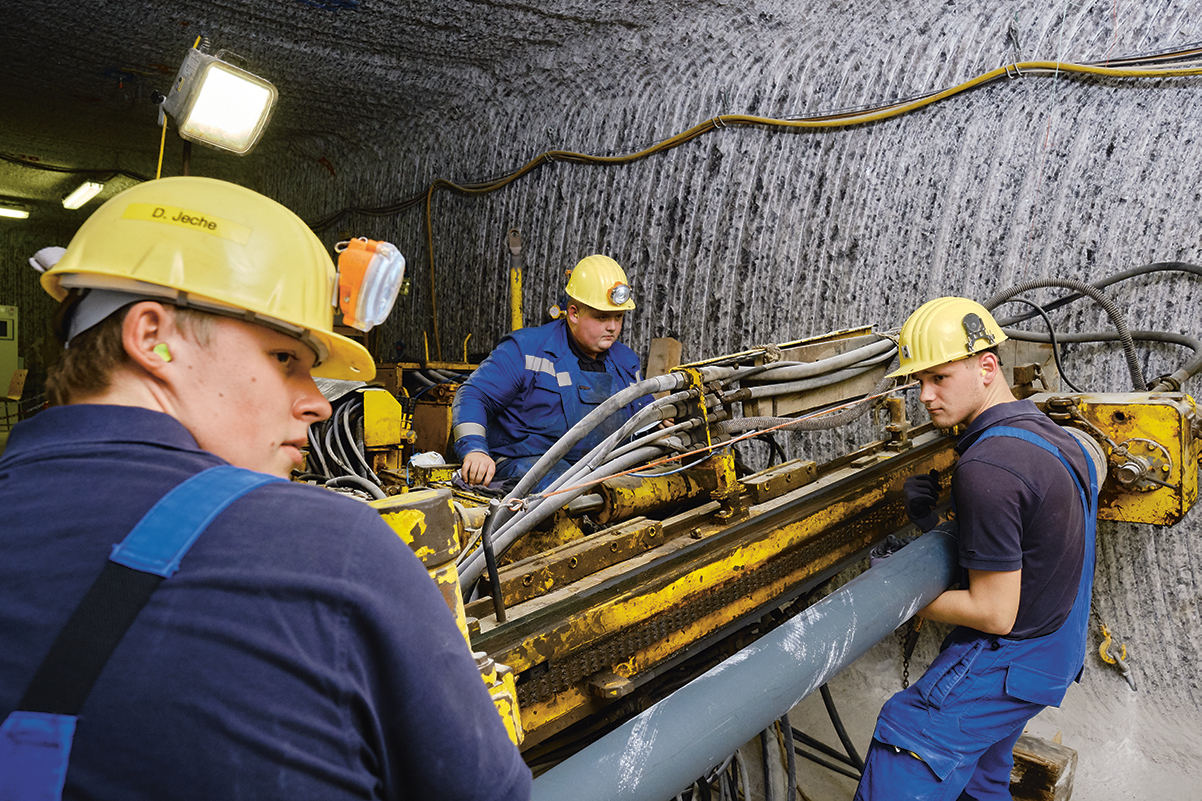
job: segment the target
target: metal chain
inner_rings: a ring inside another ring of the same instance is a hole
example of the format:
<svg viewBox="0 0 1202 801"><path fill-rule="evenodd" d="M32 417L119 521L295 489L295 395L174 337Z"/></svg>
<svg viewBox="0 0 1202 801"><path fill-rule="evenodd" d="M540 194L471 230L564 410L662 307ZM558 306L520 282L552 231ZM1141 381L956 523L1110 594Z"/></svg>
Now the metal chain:
<svg viewBox="0 0 1202 801"><path fill-rule="evenodd" d="M902 688L907 689L909 685L909 674L910 660L917 642L923 619L919 618L911 618L903 629L898 628L899 645L900 643L903 671Z"/></svg>

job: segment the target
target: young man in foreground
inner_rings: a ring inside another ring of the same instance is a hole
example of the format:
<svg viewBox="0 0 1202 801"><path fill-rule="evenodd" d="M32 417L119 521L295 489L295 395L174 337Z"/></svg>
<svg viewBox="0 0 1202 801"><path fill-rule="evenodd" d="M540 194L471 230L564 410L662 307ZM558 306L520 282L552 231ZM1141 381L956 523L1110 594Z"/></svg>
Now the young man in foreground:
<svg viewBox="0 0 1202 801"><path fill-rule="evenodd" d="M375 369L366 349L333 332L334 265L319 241L296 215L266 197L232 184L201 178L171 178L140 184L109 201L87 221L42 284L58 300L66 352L47 382L53 406L14 428L0 467L0 551L0 716L8 716L0 753L0 788L20 778L43 783L44 797L146 799L526 799L531 775L506 733L445 602L417 558L368 505L283 478L300 465L309 425L331 414L311 375L370 380ZM194 525L196 537L160 559L159 545ZM60 747L13 754L2 749L43 736ZM191 494L172 507L166 496L186 487ZM152 579L139 609L129 596ZM127 630L113 619L134 604ZM37 778L37 761L56 775ZM213 505L211 520L190 518Z"/></svg>
<svg viewBox="0 0 1202 801"><path fill-rule="evenodd" d="M909 376L921 383L920 399L938 428L964 427L956 448L960 455L951 484L959 542L959 562L967 577L917 613L920 617L955 625L938 657L918 682L892 697L881 711L855 799L1008 800L1012 750L1027 721L1048 705L1058 705L1082 669L1093 572L1097 487L1092 464L1075 438L1044 416L1032 402L1016 400L1003 377L995 346L1007 338L987 310L971 300L942 297L922 305L904 324L899 339L901 368L893 374ZM936 479L923 476L907 480L907 510L924 531L937 523L932 511L939 495Z"/></svg>

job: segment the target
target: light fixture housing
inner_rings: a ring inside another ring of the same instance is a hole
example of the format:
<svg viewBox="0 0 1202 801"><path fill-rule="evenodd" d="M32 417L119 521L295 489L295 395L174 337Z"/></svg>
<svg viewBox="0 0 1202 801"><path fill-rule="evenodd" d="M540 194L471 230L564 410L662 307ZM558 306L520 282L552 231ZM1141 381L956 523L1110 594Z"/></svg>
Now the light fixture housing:
<svg viewBox="0 0 1202 801"><path fill-rule="evenodd" d="M226 50L213 55L192 48L188 52L162 105L163 111L174 118L182 138L241 155L249 153L261 136L269 119L278 95L276 88L269 82L221 59Z"/></svg>
<svg viewBox="0 0 1202 801"><path fill-rule="evenodd" d="M77 209L81 207L97 195L104 188L104 184L100 182L89 181L85 181L63 199L62 203L65 209Z"/></svg>
<svg viewBox="0 0 1202 801"><path fill-rule="evenodd" d="M30 213L27 209L6 205L0 204L0 218L24 219L28 218Z"/></svg>

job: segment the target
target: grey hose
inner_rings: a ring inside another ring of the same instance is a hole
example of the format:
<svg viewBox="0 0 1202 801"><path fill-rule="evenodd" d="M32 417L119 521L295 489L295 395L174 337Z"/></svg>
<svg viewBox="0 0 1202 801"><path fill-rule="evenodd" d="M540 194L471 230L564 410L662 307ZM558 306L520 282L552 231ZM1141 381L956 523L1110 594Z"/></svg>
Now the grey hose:
<svg viewBox="0 0 1202 801"><path fill-rule="evenodd" d="M1124 317L1116 304L1098 288L1086 283L1069 279L1041 279L1022 283L993 296L983 305L990 310L1013 297L1036 288L1045 287L1067 288L1089 296L1103 307L1119 335L1135 391L1144 392L1148 389L1140 369L1134 343Z"/></svg>
<svg viewBox="0 0 1202 801"><path fill-rule="evenodd" d="M664 420L663 414L672 406L696 396L697 391L694 387L655 400L640 410L563 474L550 484L545 492L551 492L568 485L584 472L595 468L608 458L617 444L649 423ZM707 403L716 405L718 401L714 396L707 396Z"/></svg>
<svg viewBox="0 0 1202 801"><path fill-rule="evenodd" d="M695 394L695 390L685 390L655 401L638 412L621 427L555 480L519 516L512 516L500 523L492 535L500 550L508 547L512 543L507 534L514 525L537 512L537 520L541 521L576 498L580 493L551 494L566 486L587 482L594 476L619 472L608 469L607 465L617 460L625 470L628 465L625 455L635 449L658 457L666 446L662 440L674 433L695 427L701 423L693 418L665 429L657 429L614 451L615 446L629 435L630 431L642 425L659 411L662 420L662 412L677 402ZM461 555L458 563L462 566L476 559L478 553L474 550ZM530 529L523 523L519 536ZM646 450L647 446L654 446L654 451Z"/></svg>
<svg viewBox="0 0 1202 801"><path fill-rule="evenodd" d="M1099 289L1139 276L1164 271L1187 273L1202 276L1202 266L1190 263L1173 261L1175 262L1157 262L1147 264L1116 273L1106 278L1091 283L1091 285ZM1082 294L1072 294L1043 305L1044 311L1051 311L1073 302L1081 298ZM1029 314L997 321L1004 328L1022 320L1031 319Z"/></svg>
<svg viewBox="0 0 1202 801"><path fill-rule="evenodd" d="M554 503L558 509L567 504L559 496L546 497L562 487L567 486L579 476L601 464L609 455L615 446L633 430L647 422L656 412L660 412L675 401L687 397L692 391L686 390L654 401L639 411L566 471L550 483L540 496L530 502L522 514L528 514L545 504ZM515 516L502 506L496 513L498 519L493 522L492 536L496 536ZM474 557L476 552L463 552L456 562L461 565ZM505 498L506 503L515 496L516 490Z"/></svg>
<svg viewBox="0 0 1202 801"><path fill-rule="evenodd" d="M681 373L670 373L651 378L626 387L600 404L596 408L568 430L538 461L523 477L503 502L503 509L509 500L524 497L539 482L549 469L563 459L575 445L611 415L641 396L659 392L676 390L688 379Z"/></svg>
<svg viewBox="0 0 1202 801"><path fill-rule="evenodd" d="M362 441L356 440L350 426L350 420L349 403L343 407L345 411L341 414L342 427L348 442L352 445L351 450L356 461L362 466L366 473L364 477L377 484L381 483L378 477L368 464L363 454L364 445ZM358 475L364 475L357 470Z"/></svg>
<svg viewBox="0 0 1202 801"><path fill-rule="evenodd" d="M1151 388L1151 392L1179 391L1185 381L1202 370L1202 340L1188 335L1169 332L1145 331L1130 331L1129 336L1134 340L1161 342L1180 345L1192 348L1194 352L1192 357L1173 373L1160 379L1156 385ZM1121 337L1116 331L1069 334L1059 333L1055 337L1058 342L1082 342L1115 341ZM1044 333L1007 329L1006 334L1013 339L1026 341L1043 342L1051 341L1049 335Z"/></svg>
<svg viewBox="0 0 1202 801"><path fill-rule="evenodd" d="M820 376L777 384L759 385L747 388L748 398L753 399L807 391L824 387L861 375L879 364L891 361L895 355L891 347L888 352L872 358L859 365Z"/></svg>
<svg viewBox="0 0 1202 801"><path fill-rule="evenodd" d="M381 488L370 481L358 475L347 475L328 479L323 486L330 487L351 487L362 490L370 494L374 498L378 500L386 499L388 497Z"/></svg>
<svg viewBox="0 0 1202 801"><path fill-rule="evenodd" d="M426 376L420 371L410 371L409 374L421 385L426 388L435 386L435 382Z"/></svg>
<svg viewBox="0 0 1202 801"><path fill-rule="evenodd" d="M683 439L676 435L683 435L687 432L699 427L703 424L698 416L665 428L657 429L616 449L609 455L609 459L617 458L638 447L650 444L665 445L670 448L673 440L683 444ZM706 419L710 422L715 422L725 419L730 415L724 410L717 410L708 414Z"/></svg>
<svg viewBox="0 0 1202 801"><path fill-rule="evenodd" d="M794 418L782 417L743 417L719 423L717 428L726 433L736 433L779 426L779 430L804 431L813 431L831 429L850 422L863 415L872 405L878 394L885 391L894 383L894 379L885 376L865 398L841 411L816 417Z"/></svg>
<svg viewBox="0 0 1202 801"><path fill-rule="evenodd" d="M866 360L879 356L887 352L894 352L896 345L892 340L883 337L882 339L839 355L814 362L790 363L772 367L759 373L756 377L758 380L777 381L786 381L810 378L855 365Z"/></svg>
<svg viewBox="0 0 1202 801"><path fill-rule="evenodd" d="M582 486L558 496L564 498L562 503L545 503L502 525L493 536L495 552L499 557L514 542L533 527L556 512L563 505L586 493L591 487ZM618 473L661 454L663 449L651 446L631 452L623 457L609 462L586 476L586 481L592 481ZM461 584L465 589L473 585L484 572L484 557L482 549L476 549L460 568Z"/></svg>

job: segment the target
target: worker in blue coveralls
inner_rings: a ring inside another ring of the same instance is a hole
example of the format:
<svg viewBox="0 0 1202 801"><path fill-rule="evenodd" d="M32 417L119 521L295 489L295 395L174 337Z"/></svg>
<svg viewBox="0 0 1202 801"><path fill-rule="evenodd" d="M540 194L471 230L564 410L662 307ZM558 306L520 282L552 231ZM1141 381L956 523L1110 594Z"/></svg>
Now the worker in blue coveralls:
<svg viewBox="0 0 1202 801"><path fill-rule="evenodd" d="M462 464L461 476L470 486L521 478L573 426L608 398L642 379L638 355L619 341L625 313L636 306L624 271L614 259L598 254L584 258L573 268L565 290L569 299L565 317L536 328L520 329L506 336L456 393L452 410L454 449ZM651 400L643 395L598 425L537 483L533 491L541 491Z"/></svg>
<svg viewBox="0 0 1202 801"><path fill-rule="evenodd" d="M955 625L934 662L918 682L888 700L880 713L855 799L1008 800L1013 748L1026 723L1047 705L1058 706L1083 667L1093 570L1097 491L1093 463L1072 435L1052 422L1029 400L1017 401L1003 377L996 346L1007 338L985 307L964 298L940 298L924 304L907 320L899 335L900 367L893 375L913 377L921 386L920 398L934 424L941 428L963 427L951 487L958 537L959 564L967 576L917 613L922 618ZM925 531L937 525L938 474L908 478L905 488L908 514Z"/></svg>
<svg viewBox="0 0 1202 801"><path fill-rule="evenodd" d="M0 466L0 719L0 799L106 798L127 801L241 799L529 799L532 776L509 737L443 597L416 556L368 504L285 478L302 463L308 428L332 413L312 376L371 380L375 364L363 346L334 332L333 288L352 299L366 283L396 286L398 262L387 257L350 276L338 273L328 251L299 217L273 200L233 184L195 176L142 182L109 200L86 221L41 284L60 304L58 322L66 350L46 382L53 406L14 427ZM396 293L370 315L344 307L366 325L388 312Z"/></svg>

